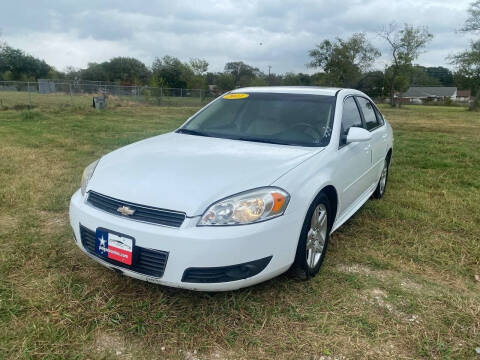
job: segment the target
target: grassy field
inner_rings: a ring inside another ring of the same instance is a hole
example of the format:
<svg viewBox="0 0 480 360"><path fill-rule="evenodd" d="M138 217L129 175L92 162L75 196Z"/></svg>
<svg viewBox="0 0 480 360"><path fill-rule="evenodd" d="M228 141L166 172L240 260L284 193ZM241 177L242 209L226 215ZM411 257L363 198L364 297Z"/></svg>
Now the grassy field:
<svg viewBox="0 0 480 360"><path fill-rule="evenodd" d="M393 358L475 359L480 340L480 115L460 108L426 107L383 108L395 131L394 158L386 197L380 201L370 201L332 237L329 252L319 275L310 282L299 282L287 274L260 285L234 292L211 294L169 289L123 277L96 264L74 246L68 222L68 198L77 189L84 166L107 152L131 142L174 129L197 109L193 107L120 106L101 112L83 108L62 109L45 106L29 111L0 110L0 358L97 359L314 359Z"/></svg>
<svg viewBox="0 0 480 360"><path fill-rule="evenodd" d="M94 96L101 96L101 94L85 93L73 93L71 97L68 93L61 92L46 94L41 94L37 92L19 91L0 91L0 111L11 110L16 110L33 109L51 111L53 107L57 110L77 110L91 108ZM207 104L213 98L201 98L198 93L193 93L188 96L181 97L177 96L152 96L146 93L140 96L121 96L109 95L107 101L107 108L130 107L140 105L154 105L167 106L190 107L196 107Z"/></svg>

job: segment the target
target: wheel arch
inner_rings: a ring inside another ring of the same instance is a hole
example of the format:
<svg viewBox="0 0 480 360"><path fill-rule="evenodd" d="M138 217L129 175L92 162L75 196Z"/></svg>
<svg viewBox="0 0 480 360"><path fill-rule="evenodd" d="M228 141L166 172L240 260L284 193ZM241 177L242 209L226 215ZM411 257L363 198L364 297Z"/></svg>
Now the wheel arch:
<svg viewBox="0 0 480 360"><path fill-rule="evenodd" d="M387 152L387 156L386 156L388 160L389 164L390 163L393 151L394 150L390 147L388 151Z"/></svg>
<svg viewBox="0 0 480 360"><path fill-rule="evenodd" d="M319 192L318 190L317 196L322 193L324 193L327 197L329 201L333 215L335 215L328 218L329 225L329 229L331 229L334 223L337 216L338 206L338 194L336 188L332 185L325 185Z"/></svg>
<svg viewBox="0 0 480 360"><path fill-rule="evenodd" d="M336 189L333 185L325 184L317 192L313 193L314 195L309 204L301 229L297 243L294 260L292 264L292 268L301 279L306 280L316 275L325 255L326 247L322 252L319 264L314 273L311 273L305 266L305 262L301 254L305 254L305 247L309 222L311 214L310 211L313 211L314 207L313 207L320 198L324 199L326 197L328 200L330 211L335 216L328 216L327 240L328 245L328 237L336 218L338 205L338 197Z"/></svg>

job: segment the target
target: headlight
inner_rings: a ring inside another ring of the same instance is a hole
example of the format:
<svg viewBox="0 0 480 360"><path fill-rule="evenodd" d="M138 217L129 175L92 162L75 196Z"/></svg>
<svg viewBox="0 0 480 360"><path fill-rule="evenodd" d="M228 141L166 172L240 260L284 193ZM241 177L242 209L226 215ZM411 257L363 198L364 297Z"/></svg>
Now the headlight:
<svg viewBox="0 0 480 360"><path fill-rule="evenodd" d="M99 161L98 159L90 164L84 169L81 182L81 191L83 197L85 194L88 183L93 175L94 171Z"/></svg>
<svg viewBox="0 0 480 360"><path fill-rule="evenodd" d="M265 220L279 216L283 214L288 204L290 197L288 193L281 189L273 187L268 187L251 190L241 193L219 201L211 205L202 216L198 224L200 226L229 225L237 225L253 223Z"/></svg>

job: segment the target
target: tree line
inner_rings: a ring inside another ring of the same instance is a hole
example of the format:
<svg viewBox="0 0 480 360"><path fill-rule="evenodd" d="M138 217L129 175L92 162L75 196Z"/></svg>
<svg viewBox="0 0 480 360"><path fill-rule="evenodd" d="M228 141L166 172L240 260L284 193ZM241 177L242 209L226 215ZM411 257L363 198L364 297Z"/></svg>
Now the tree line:
<svg viewBox="0 0 480 360"><path fill-rule="evenodd" d="M356 88L373 97L390 97L392 105L396 102L395 94L404 92L411 85L436 86L456 86L463 89L471 89L474 94L480 95L480 38L472 42L470 48L458 54L449 57L448 61L456 67L454 72L444 67L426 67L414 63L433 37L426 27L419 27L408 25L389 24L381 29L377 35L385 41L390 63L381 70L372 69L372 65L383 54L371 44L365 33L356 33L348 38L325 39L308 52L311 60L306 67L315 70L313 74L288 72L284 74L266 73L258 68L240 61L227 62L221 72L208 72L209 64L205 59L193 58L186 62L169 55L158 57L149 67L137 59L129 57L116 57L103 63L89 63L85 69L68 68L63 72L57 70L43 61L5 44L0 44L0 80L17 80L26 81L41 78L53 78L71 80L91 80L113 82L122 85L145 85L170 88L208 89L208 85L215 85L219 92L246 86L303 85L331 86ZM470 5L468 18L461 32L476 34L480 33L480 0L476 0Z"/></svg>

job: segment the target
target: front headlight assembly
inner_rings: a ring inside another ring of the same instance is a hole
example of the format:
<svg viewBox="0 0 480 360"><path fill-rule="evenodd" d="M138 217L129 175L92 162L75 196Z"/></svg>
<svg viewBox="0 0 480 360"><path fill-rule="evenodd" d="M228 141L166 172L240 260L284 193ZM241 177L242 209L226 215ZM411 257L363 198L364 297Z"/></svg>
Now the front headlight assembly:
<svg viewBox="0 0 480 360"><path fill-rule="evenodd" d="M82 175L81 186L81 193L83 197L85 194L88 183L93 175L94 171L99 161L98 159L87 166L84 170Z"/></svg>
<svg viewBox="0 0 480 360"><path fill-rule="evenodd" d="M221 200L211 205L202 216L197 226L211 226L240 225L258 222L277 217L283 214L287 206L291 196L285 191L279 188L273 187L266 187L243 192Z"/></svg>

